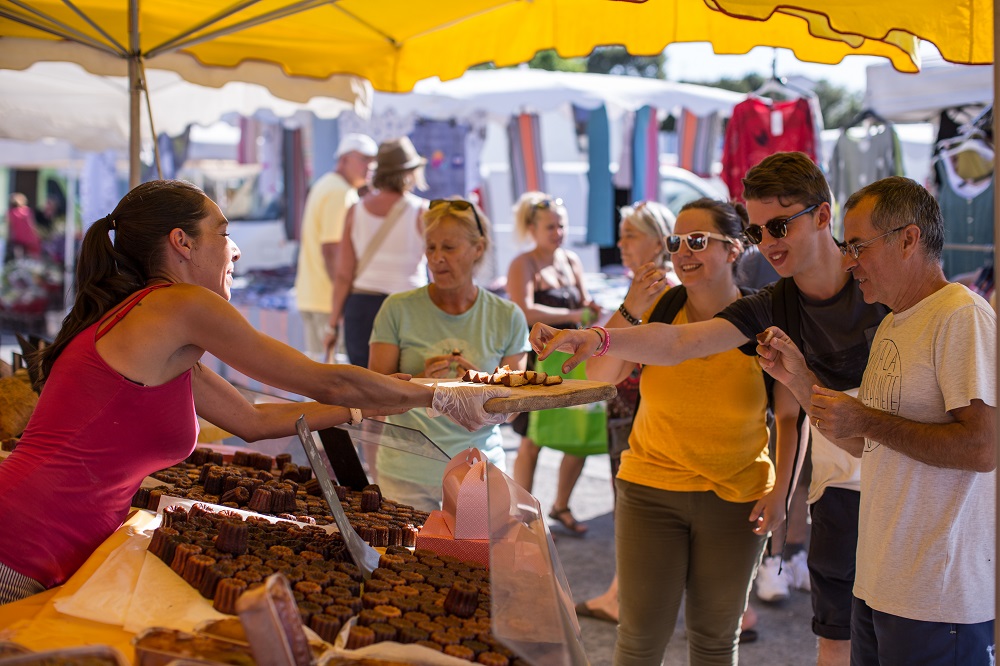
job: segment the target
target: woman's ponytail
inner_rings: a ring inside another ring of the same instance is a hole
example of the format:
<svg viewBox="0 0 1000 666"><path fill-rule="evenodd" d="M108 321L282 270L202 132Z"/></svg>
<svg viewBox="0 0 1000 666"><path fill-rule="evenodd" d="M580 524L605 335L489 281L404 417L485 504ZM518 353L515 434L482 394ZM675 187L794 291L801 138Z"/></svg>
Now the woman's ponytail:
<svg viewBox="0 0 1000 666"><path fill-rule="evenodd" d="M192 237L199 236L199 222L207 213L208 198L200 188L182 181L151 181L134 188L118 204L112 213L96 221L84 235L76 269L76 295L74 303L53 344L38 352L31 361L39 371L40 382L44 382L57 358L76 335L97 321L128 296L142 288L161 269L167 237L172 229L179 228Z"/></svg>

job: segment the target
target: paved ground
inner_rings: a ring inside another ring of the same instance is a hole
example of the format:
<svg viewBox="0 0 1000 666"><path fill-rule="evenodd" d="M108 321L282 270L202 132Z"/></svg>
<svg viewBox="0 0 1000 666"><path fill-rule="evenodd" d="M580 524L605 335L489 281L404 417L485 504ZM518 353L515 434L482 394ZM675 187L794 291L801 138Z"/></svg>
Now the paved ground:
<svg viewBox="0 0 1000 666"><path fill-rule="evenodd" d="M614 542L609 464L607 455L589 457L583 473L570 502L576 518L586 521L590 528L583 538L568 536L557 527L551 529L576 602L598 595L605 590L613 572ZM808 593L794 591L790 599L779 605L768 605L752 601L760 617L758 625L759 639L754 643L740 646L740 663L746 666L807 666L816 662L815 639L810 630L811 610ZM617 630L611 623L582 617L581 626L585 647L592 666L605 666L611 664ZM558 452L543 449L535 479L535 494L546 513L551 505L560 456ZM666 666L688 665L685 635L681 617L663 661ZM516 446L518 436L505 432L505 438L509 445ZM509 450L508 467L515 452Z"/></svg>

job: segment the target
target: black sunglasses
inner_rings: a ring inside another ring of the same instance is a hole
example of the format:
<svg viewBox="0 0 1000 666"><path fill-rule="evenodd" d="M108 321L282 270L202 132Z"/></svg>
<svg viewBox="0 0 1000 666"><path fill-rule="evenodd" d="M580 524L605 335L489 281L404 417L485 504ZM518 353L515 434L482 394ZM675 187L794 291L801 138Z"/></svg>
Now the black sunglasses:
<svg viewBox="0 0 1000 666"><path fill-rule="evenodd" d="M474 204L468 201L460 199L433 199L429 205L429 209L433 209L439 206L444 205L451 209L461 212L471 210L473 214L480 235L485 238L484 230Z"/></svg>
<svg viewBox="0 0 1000 666"><path fill-rule="evenodd" d="M818 208L820 204L814 204L799 212L787 217L780 217L774 218L766 222L765 225L751 224L744 230L744 234L749 242L756 245L763 241L763 230L765 227L773 238L778 239L785 237L787 234L787 224L797 218L813 211Z"/></svg>

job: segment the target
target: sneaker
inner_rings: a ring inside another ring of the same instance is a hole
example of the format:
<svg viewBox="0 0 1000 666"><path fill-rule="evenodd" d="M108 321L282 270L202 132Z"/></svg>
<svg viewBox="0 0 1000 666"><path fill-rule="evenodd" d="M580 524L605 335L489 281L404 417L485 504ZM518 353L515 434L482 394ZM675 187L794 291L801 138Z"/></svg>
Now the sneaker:
<svg viewBox="0 0 1000 666"><path fill-rule="evenodd" d="M804 551L799 551L790 559L784 563L784 568L787 569L790 575L789 584L791 588L809 592L811 588L809 572L807 564L807 553Z"/></svg>
<svg viewBox="0 0 1000 666"><path fill-rule="evenodd" d="M765 602L773 603L788 599L790 594L789 587L791 576L791 572L784 567L779 575L779 569L782 565L781 556L771 556L764 558L757 571L756 582L756 593L759 599Z"/></svg>

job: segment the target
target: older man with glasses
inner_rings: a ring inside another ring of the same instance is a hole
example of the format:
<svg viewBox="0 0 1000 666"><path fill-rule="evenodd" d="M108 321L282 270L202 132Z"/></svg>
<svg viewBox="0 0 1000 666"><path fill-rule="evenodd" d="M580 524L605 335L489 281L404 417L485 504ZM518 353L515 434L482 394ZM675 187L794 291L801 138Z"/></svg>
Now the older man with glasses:
<svg viewBox="0 0 1000 666"><path fill-rule="evenodd" d="M864 666L888 663L939 665L994 665L995 520L996 315L987 302L961 284L947 282L940 263L945 227L938 204L924 188L910 179L894 177L877 181L854 194L845 205L844 267L853 275L866 301L888 305L892 311L877 330L858 398L824 387L787 336L779 331L759 351L763 368L790 387L807 409L815 426L836 444L862 461L860 520L851 638L851 664Z"/></svg>
<svg viewBox="0 0 1000 666"><path fill-rule="evenodd" d="M783 279L752 296L739 299L711 320L683 325L652 324L614 331L606 354L630 361L656 365L670 365L739 347L747 354L755 354L754 335L777 324L797 331L807 362L824 384L842 392L859 388L874 332L888 311L883 305L866 303L856 281L843 270L843 257L831 231L831 191L821 170L803 153L776 153L749 170L744 179L744 196L750 223L744 231L748 241L755 244ZM812 428L812 475L808 497L812 515L812 529L808 554L809 580L814 612L812 628L819 638L818 664L847 666L850 655L850 622L853 597L860 483L860 462ZM542 359L557 348L575 354L565 365L572 367L595 352L602 339L590 331L558 331L539 324L532 329L531 341ZM786 564L782 573L786 579L790 568Z"/></svg>

